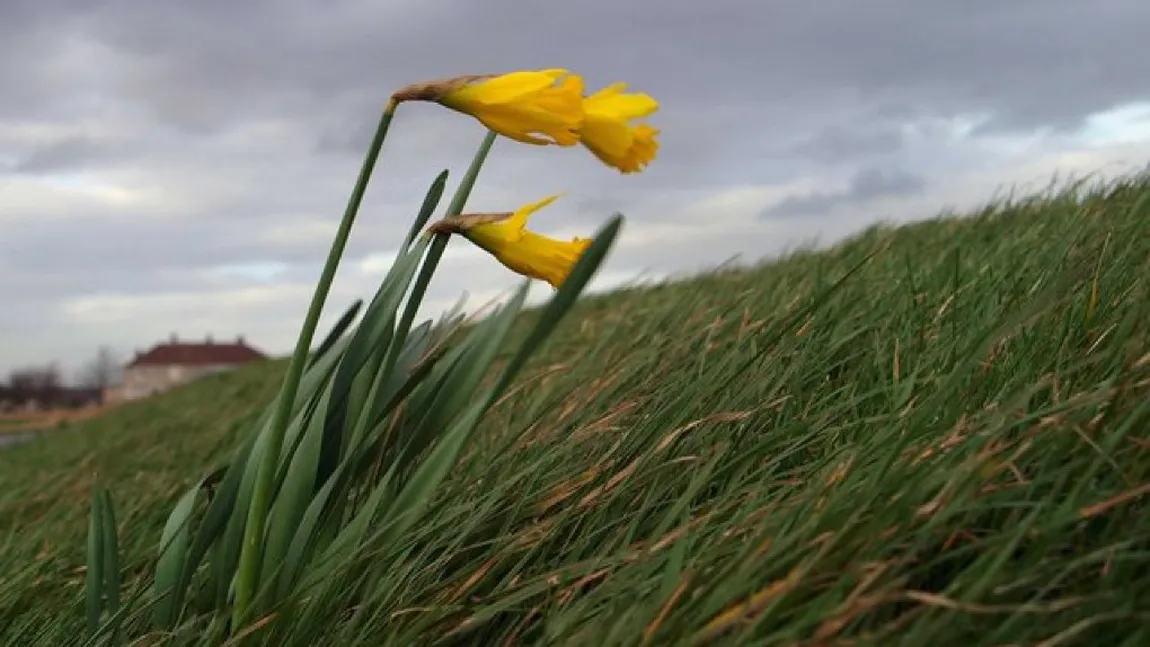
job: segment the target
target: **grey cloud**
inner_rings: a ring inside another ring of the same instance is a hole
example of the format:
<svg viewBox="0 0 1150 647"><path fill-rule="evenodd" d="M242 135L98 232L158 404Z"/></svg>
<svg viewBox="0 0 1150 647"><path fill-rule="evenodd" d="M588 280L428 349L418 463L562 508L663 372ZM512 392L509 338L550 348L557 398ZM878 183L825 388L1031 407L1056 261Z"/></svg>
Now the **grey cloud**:
<svg viewBox="0 0 1150 647"><path fill-rule="evenodd" d="M525 66L564 65L585 73L592 87L623 79L663 99L664 148L684 152L664 158L680 175L698 178L726 154L750 146L769 164L783 168L794 152L784 141L837 122L843 125L804 145L814 161L826 160L838 150L865 153L894 146L894 134L869 131L875 112L934 115L987 110L996 116L987 127L1075 126L1086 113L1146 94L1128 79L1150 75L1150 60L1142 55L1141 22L1150 21L1150 6L1133 0L1104 0L1085 13L1071 0L1022 3L980 3L978 7L896 0L796 4L755 0L716 0L705 7L689 2L610 4L589 0L524 18L521 4L504 0L393 5L351 1L322 7L306 0L259 1L247 3L121 3L97 5L62 22L64 30L33 29L39 47L24 42L23 50L55 51L80 35L97 43L108 60L97 81L87 80L80 89L109 91L190 137L211 134L243 122L277 116L295 120L308 129L320 152L355 151L371 128L388 91L406 82L463 72L486 72ZM33 60L4 72L6 82L35 76L42 85L46 65ZM514 43L506 47L476 47L475 42ZM39 24L59 17L42 8ZM1075 38L1063 37L1072 24ZM1058 73L1046 73L1060 60Z"/></svg>
<svg viewBox="0 0 1150 647"><path fill-rule="evenodd" d="M122 219L100 218L72 220L67 236L50 223L27 223L18 238L0 238L0 253L9 268L0 279L5 295L11 292L54 296L80 294L108 289L134 293L195 284L195 275L216 267L256 262L280 263L292 268L317 265L328 248L340 217L333 208L328 216L298 217L275 215L206 221L192 218ZM348 249L349 258L393 249L410 222L409 215L377 217L378 208L369 210L360 218ZM315 235L276 236L275 232L282 227L305 227Z"/></svg>
<svg viewBox="0 0 1150 647"><path fill-rule="evenodd" d="M919 176L900 170L886 170L879 168L866 168L857 173L852 180L849 192L852 198L863 200L892 195L904 195L921 193L925 186L924 180Z"/></svg>
<svg viewBox="0 0 1150 647"><path fill-rule="evenodd" d="M1150 6L1137 0L1100 0L1087 12L1071 0L963 4L886 0L798 3L735 0L616 3L588 0L525 17L519 1L388 4L356 2L320 5L302 0L243 2L100 4L71 21L129 63L108 78L124 96L147 104L172 123L191 132L207 132L237 118L279 113L314 115L335 104L370 99L380 102L391 87L430 76L551 64L567 65L586 72L594 85L629 78L664 98L668 106L700 113L737 96L757 104L759 114L814 100L832 101L846 91L857 101L929 103L938 108L994 111L1002 124L1074 124L1086 113L1142 94L1127 78L1144 78L1150 71L1141 26L1150 21ZM513 47L476 47L476 43L514 43ZM62 30L59 39L75 37L72 29ZM44 8L40 22L57 17ZM1042 73L1056 65L1059 74Z"/></svg>
<svg viewBox="0 0 1150 647"><path fill-rule="evenodd" d="M957 111L986 110L995 113L1000 123L1028 127L1036 123L1073 126L1086 113L1146 94L1128 80L1148 76L1150 60L1143 56L1144 38L1142 26L1150 21L1150 5L1134 0L1102 0L1084 12L1080 3L1069 0L1027 0L1022 2L926 3L909 0L842 0L814 3L766 2L759 0L719 0L705 5L684 1L659 4L659 9L640 1L621 5L601 0L589 0L564 6L561 27L527 30L516 37L534 50L566 52L576 40L586 43L584 57L592 50L617 63L612 69L623 75L650 70L647 61L674 60L663 78L649 80L660 91L694 107L717 100L716 91L759 101L760 126L776 108L796 100L814 108L815 101L927 104L936 109ZM474 5L473 25L483 32L493 28L517 3L512 0L496 0ZM692 53L679 59L672 50Z"/></svg>
<svg viewBox="0 0 1150 647"><path fill-rule="evenodd" d="M825 191L817 190L789 196L785 198L764 212L763 218L771 218L793 216L812 216L823 215L843 205L864 204L872 200L883 197L917 195L924 191L927 182L921 177L902 170L868 167L861 170L852 177L848 187L840 191Z"/></svg>
<svg viewBox="0 0 1150 647"><path fill-rule="evenodd" d="M581 150L535 149L500 140L469 203L475 209L505 209L559 190L570 195L538 217L540 230L592 229L615 210L625 213L633 235L672 216L683 196L820 178L829 164L859 171L846 191L791 196L789 209L814 213L879 196L929 192L945 164L974 164L940 145L946 134L916 134L912 150L899 129L903 123L985 112L995 117L985 128L1025 131L1047 126L1072 128L1091 112L1150 95L1138 80L1150 77L1142 25L1150 23L1150 4L1137 0L1100 0L1087 11L1071 0L947 3L910 0L831 0L810 4L775 0L638 0L622 3L593 0L526 8L520 0L405 2L278 0L177 2L133 0L6 0L0 21L0 167L0 181L49 179L58 172L127 190L147 189L163 197L159 204L98 203L47 217L28 199L18 211L0 192L0 291L22 322L74 295L105 291L139 294L195 287L204 268L255 261L285 263L288 277L308 276L323 255L388 92L403 84L435 77L559 65L584 74L591 88L624 79L663 103L652 121L662 129L660 159L641 175L622 177ZM405 106L396 120L352 239L351 256L390 249L404 232L429 182L443 167L452 170L449 196L483 134L473 121L432 106ZM619 262L689 266L721 261L700 247L697 259L638 249ZM760 239L734 234L727 243L754 257L768 248ZM268 233L288 225L314 227L289 238Z"/></svg>
<svg viewBox="0 0 1150 647"><path fill-rule="evenodd" d="M12 170L18 173L40 173L74 169L101 158L107 151L86 137L77 136L63 139L36 149L15 164Z"/></svg>
<svg viewBox="0 0 1150 647"><path fill-rule="evenodd" d="M856 161L860 158L870 158L898 152L905 145L905 137L901 129L894 125L882 125L869 127L865 124L861 124L856 128L849 129L842 126L832 126L803 141L792 149L795 154L823 163L832 164Z"/></svg>

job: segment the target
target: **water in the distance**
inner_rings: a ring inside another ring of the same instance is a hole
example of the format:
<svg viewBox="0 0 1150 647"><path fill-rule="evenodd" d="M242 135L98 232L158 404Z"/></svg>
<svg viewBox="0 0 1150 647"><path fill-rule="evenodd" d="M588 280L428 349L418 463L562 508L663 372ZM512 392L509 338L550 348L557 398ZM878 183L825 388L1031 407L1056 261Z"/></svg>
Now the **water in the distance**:
<svg viewBox="0 0 1150 647"><path fill-rule="evenodd" d="M34 431L32 432L0 433L0 449L6 448L5 447L34 439L38 434Z"/></svg>

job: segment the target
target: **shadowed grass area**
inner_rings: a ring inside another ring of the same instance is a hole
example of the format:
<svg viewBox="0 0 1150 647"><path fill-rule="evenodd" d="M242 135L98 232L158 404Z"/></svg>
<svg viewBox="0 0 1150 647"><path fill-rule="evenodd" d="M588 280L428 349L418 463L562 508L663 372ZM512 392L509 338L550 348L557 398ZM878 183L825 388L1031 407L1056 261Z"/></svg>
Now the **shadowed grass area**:
<svg viewBox="0 0 1150 647"><path fill-rule="evenodd" d="M421 522L397 542L369 542L324 616L276 617L290 645L749 644L1001 645L1150 644L1150 290L1150 179L1135 178L1085 192L1069 191L993 206L964 219L940 219L899 228L876 227L828 251L803 251L751 269L727 269L685 281L584 298L489 415ZM0 639L11 645L77 645L83 629L83 563L93 474L109 486L115 501L127 597L144 586L166 516L181 493L230 453L279 385L283 363L272 362L218 376L0 452ZM190 625L170 636L169 644L194 644L202 627ZM372 568L373 555L402 556L400 568Z"/></svg>

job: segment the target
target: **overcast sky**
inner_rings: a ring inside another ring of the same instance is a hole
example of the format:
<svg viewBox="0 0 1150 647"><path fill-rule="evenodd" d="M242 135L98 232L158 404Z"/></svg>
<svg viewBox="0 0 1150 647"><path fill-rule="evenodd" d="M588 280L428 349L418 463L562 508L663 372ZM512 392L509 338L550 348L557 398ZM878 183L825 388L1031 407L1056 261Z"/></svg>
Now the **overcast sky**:
<svg viewBox="0 0 1150 647"><path fill-rule="evenodd" d="M598 279L599 287L715 266L736 254L753 261L814 239L830 242L879 220L907 220L983 203L1012 187L1040 189L1056 174L1127 173L1150 161L1150 62L1146 42L1150 3L1142 0L838 0L586 0L551 4L521 0L0 0L0 376L12 367L56 359L69 373L105 343L126 357L170 336L245 338L267 353L288 353L381 107L391 91L406 83L446 76L562 66L583 75L591 89L622 80L662 102L651 122L662 129L660 157L641 175L621 176L581 149L536 148L499 139L469 205L475 211L509 210L561 190L567 196L533 217L532 227L555 236L589 235L616 210L628 216L621 239ZM329 303L325 327L356 297L370 297L433 176L446 167L458 178L484 133L475 121L429 104L406 104L396 118ZM459 239L453 240L429 296L428 315L449 306L466 291L473 307L518 284L519 278ZM541 300L551 289L540 283L531 294Z"/></svg>

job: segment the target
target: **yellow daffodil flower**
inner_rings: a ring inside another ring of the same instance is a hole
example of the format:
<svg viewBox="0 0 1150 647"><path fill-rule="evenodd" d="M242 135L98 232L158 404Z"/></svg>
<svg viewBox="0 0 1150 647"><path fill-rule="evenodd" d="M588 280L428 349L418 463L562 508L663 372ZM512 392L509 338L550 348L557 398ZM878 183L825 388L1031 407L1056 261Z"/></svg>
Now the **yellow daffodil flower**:
<svg viewBox="0 0 1150 647"><path fill-rule="evenodd" d="M392 95L392 107L404 101L432 101L454 110L474 117L488 128L507 137L527 144L573 146L579 142L579 131L583 123L583 79L562 69L530 70L498 75L474 75L410 85Z"/></svg>
<svg viewBox="0 0 1150 647"><path fill-rule="evenodd" d="M656 137L661 131L646 124L631 125L631 121L650 115L660 108L658 102L647 94L637 93L625 93L626 83L615 83L584 99L583 106L585 116L581 133L581 142L602 162L624 173L633 173L641 171L655 158L658 148Z"/></svg>
<svg viewBox="0 0 1150 647"><path fill-rule="evenodd" d="M445 218L431 225L428 231L443 234L459 234L492 255L507 268L526 277L545 281L556 289L565 281L575 264L592 241L588 239L576 237L569 241L557 240L526 229L528 219L535 212L556 200L561 193L522 207L513 213L492 213L466 214Z"/></svg>

